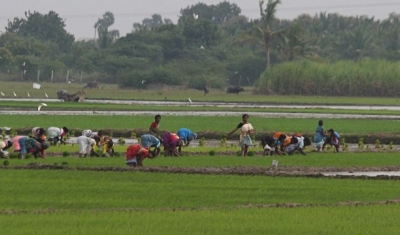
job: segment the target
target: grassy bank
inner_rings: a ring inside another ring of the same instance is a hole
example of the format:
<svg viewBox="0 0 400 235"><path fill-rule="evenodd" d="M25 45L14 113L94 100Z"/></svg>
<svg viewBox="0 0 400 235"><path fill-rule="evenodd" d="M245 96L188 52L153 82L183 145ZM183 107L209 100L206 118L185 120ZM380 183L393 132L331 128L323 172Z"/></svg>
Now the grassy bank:
<svg viewBox="0 0 400 235"><path fill-rule="evenodd" d="M92 99L112 99L135 100L156 100L179 101L187 101L189 96L192 101L210 101L233 102L248 102L267 103L290 104L337 104L370 105L399 105L399 100L396 95L389 97L364 97L334 96L329 96L329 93L312 93L306 97L304 93L297 95L286 96L280 95L257 95L253 94L254 87L246 87L245 92L238 95L234 94L227 94L225 89L211 89L209 94L204 96L204 92L183 87L171 87L157 88L145 90L119 89L117 85L103 84L100 89L85 89L86 97ZM32 82L3 82L0 91L4 93L6 98L14 98L13 93L14 91L19 98L28 98L27 91L31 98L46 98L45 93L51 98L57 98L56 92L61 89L65 89L71 94L75 93L83 88L85 84L49 83L41 83L42 87L40 90L32 89ZM264 86L261 83L260 89ZM292 84L292 81L286 84Z"/></svg>

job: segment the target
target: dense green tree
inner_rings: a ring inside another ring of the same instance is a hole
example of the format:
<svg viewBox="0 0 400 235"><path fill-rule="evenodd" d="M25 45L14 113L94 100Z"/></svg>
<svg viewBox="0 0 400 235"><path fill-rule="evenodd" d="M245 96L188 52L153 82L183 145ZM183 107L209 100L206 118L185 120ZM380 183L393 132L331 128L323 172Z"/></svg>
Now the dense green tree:
<svg viewBox="0 0 400 235"><path fill-rule="evenodd" d="M185 18L181 19L180 24L182 28L182 33L185 38L188 45L193 46L202 47L200 46L207 47L217 44L220 40L220 36L217 25L208 20L198 19L197 20L189 17L190 18Z"/></svg>
<svg viewBox="0 0 400 235"><path fill-rule="evenodd" d="M154 14L150 17L152 18L146 18L142 20L142 24L138 23L134 23L133 26L133 31L135 32L139 32L139 31L155 29L164 25L171 25L173 24L171 20L169 19L163 19L161 15L159 14Z"/></svg>
<svg viewBox="0 0 400 235"><path fill-rule="evenodd" d="M57 45L59 50L63 52L68 52L74 41L74 36L68 33L65 29L65 23L63 19L59 17L59 15L53 11L48 12L50 13L43 15L37 12L25 12L26 19L13 18L13 21L8 21L8 26L6 27L6 31L11 33L15 33L19 36L26 37L33 37L42 41L49 41L53 42Z"/></svg>
<svg viewBox="0 0 400 235"><path fill-rule="evenodd" d="M219 24L230 21L231 19L236 17L240 15L241 11L240 7L236 3L231 3L224 1L216 5L208 5L200 2L194 5L181 9L181 15L180 19L183 18L189 18L205 20L211 21L215 23Z"/></svg>

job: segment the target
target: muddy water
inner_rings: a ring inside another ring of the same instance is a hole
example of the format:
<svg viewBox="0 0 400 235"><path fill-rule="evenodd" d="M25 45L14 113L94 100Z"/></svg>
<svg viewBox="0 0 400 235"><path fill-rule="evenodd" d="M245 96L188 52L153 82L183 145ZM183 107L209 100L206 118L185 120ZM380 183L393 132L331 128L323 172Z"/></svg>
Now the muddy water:
<svg viewBox="0 0 400 235"><path fill-rule="evenodd" d="M383 110L400 111L400 106L365 106L343 105L280 105L276 105L257 103L251 103L229 102L205 102L173 101L146 101L124 100L97 100L85 99L85 103L92 103L115 104L138 105L167 106L183 106L206 107L217 107L234 108L238 107L243 108L279 108L302 109L333 109L356 110ZM44 102L63 102L57 99L32 99L20 98L16 99L12 98L0 98L0 101L21 101Z"/></svg>
<svg viewBox="0 0 400 235"><path fill-rule="evenodd" d="M323 174L325 176L366 176L370 177L387 176L400 176L400 171L373 171L369 172L324 172L320 174Z"/></svg>
<svg viewBox="0 0 400 235"><path fill-rule="evenodd" d="M47 111L41 110L43 111L38 112L35 106L32 111L26 110L0 110L0 115L88 115L119 116L125 116L148 115L153 116L157 114L163 115L174 116L241 116L244 112L231 112L209 111ZM304 113L283 113L249 112L245 112L252 116L262 117L269 118L307 118L324 119L328 118L330 119L334 118L341 119L349 118L354 119L373 119L396 120L400 120L400 115L368 115L346 114L326 114Z"/></svg>
<svg viewBox="0 0 400 235"><path fill-rule="evenodd" d="M241 108L262 108L266 109L271 108L309 109L334 109L357 110L400 110L400 106L347 106L325 105L270 105L254 103L233 103L211 102L186 102L156 101L142 101L120 100L94 100L86 99L85 103L102 103L115 104L138 105L176 106L210 107ZM154 115L159 114L163 115L184 116L237 116L242 115L242 112L198 111L114 111L49 111L43 110L38 113L36 104L32 106L32 110L0 110L0 114L9 115L108 115L126 115L130 116L137 115ZM336 118L340 119L344 118L365 119L389 119L396 120L400 119L400 115L369 115L347 114L332 114L292 113L255 112L247 112L253 116L279 118ZM8 100L9 101L30 101L38 103L43 102L61 102L60 100L54 99L6 99L2 98L0 101Z"/></svg>

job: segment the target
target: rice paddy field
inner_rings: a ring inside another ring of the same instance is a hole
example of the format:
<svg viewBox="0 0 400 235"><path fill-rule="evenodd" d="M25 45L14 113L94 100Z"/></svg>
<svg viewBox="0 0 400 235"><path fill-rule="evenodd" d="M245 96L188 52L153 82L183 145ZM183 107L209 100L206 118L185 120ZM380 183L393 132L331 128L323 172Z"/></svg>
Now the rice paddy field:
<svg viewBox="0 0 400 235"><path fill-rule="evenodd" d="M400 171L400 157L398 147L385 144L382 137L390 136L394 141L399 134L397 119L384 119L324 118L325 128L339 127L343 136L373 137L371 143L359 143L357 150L334 153L328 148L322 153L306 150L307 156L262 156L258 141L252 149L252 156L238 157L239 148L236 144L220 145L210 145L208 136L203 146L198 146L199 138L194 146L183 148L184 155L179 157L160 157L144 160L144 168L134 169L128 168L125 164L126 145L115 144L116 157L77 157L78 145L72 144L49 147L45 159L0 159L0 234L398 234L400 230L398 219L400 215L400 186L398 177L373 178L369 177L323 177L320 172L347 171ZM397 98L301 97L287 97L254 95L247 91L239 96L226 94L221 90L213 90L205 97L201 91L189 91L182 89L164 89L161 94L153 90L123 90L111 85L105 85L97 90L86 90L87 97L99 99L131 99L154 100L183 100L190 96L192 100L292 104L397 105ZM1 114L1 126L10 126L14 132L26 133L34 126L67 126L77 134L83 129L104 129L114 133L128 133L128 137L146 128L154 120L152 115L128 115L114 116L92 115L15 115ZM215 132L217 137L232 130L240 121L240 116L172 116L164 115L161 124L161 130L176 130L181 127L187 127L198 133ZM312 135L319 118L268 118L251 116L250 121L257 129L259 135L280 131L291 133L298 132ZM145 110L182 111L201 108L150 106L129 107L121 105L74 103L60 103L50 108L57 110ZM45 92L52 96L56 90L62 88L73 91L84 86L79 84L42 84L42 90L31 90L32 84L10 83L0 89L5 94L23 94L28 88L31 96L39 96ZM38 104L27 101L0 101L1 110L29 110ZM340 110L344 113L398 115L395 111L374 111ZM311 113L328 113L337 111L323 110L307 110ZM226 108L209 108L209 111L230 111ZM271 167L272 160L279 160L279 167ZM284 111L295 114L299 110L289 109ZM374 141L380 138L385 147ZM255 108L252 112L266 112ZM241 107L240 112L248 110Z"/></svg>

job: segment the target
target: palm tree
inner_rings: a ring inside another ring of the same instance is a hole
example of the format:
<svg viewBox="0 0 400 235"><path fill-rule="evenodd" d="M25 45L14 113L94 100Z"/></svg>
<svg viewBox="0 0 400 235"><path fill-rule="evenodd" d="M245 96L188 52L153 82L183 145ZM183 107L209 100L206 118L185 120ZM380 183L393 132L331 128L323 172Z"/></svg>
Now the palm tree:
<svg viewBox="0 0 400 235"><path fill-rule="evenodd" d="M94 26L95 30L95 37L96 35L96 30L99 38L99 44L102 48L107 47L109 43L107 42L111 41L110 38L116 35L118 35L114 32L113 31L113 35L109 35L108 28L112 25L114 24L115 19L113 13L109 12L106 12L103 16L103 18L99 19L98 20L95 24Z"/></svg>
<svg viewBox="0 0 400 235"><path fill-rule="evenodd" d="M276 12L276 8L278 4L281 4L281 0L268 0L268 4L267 2L266 6L264 10L264 0L260 0L259 3L261 18L260 26L256 26L257 33L259 38L261 38L264 45L265 52L266 58L266 68L268 69L270 66L270 52L271 46L273 41L281 35L285 30L280 30L274 31L270 28L273 22L276 18L275 16Z"/></svg>

